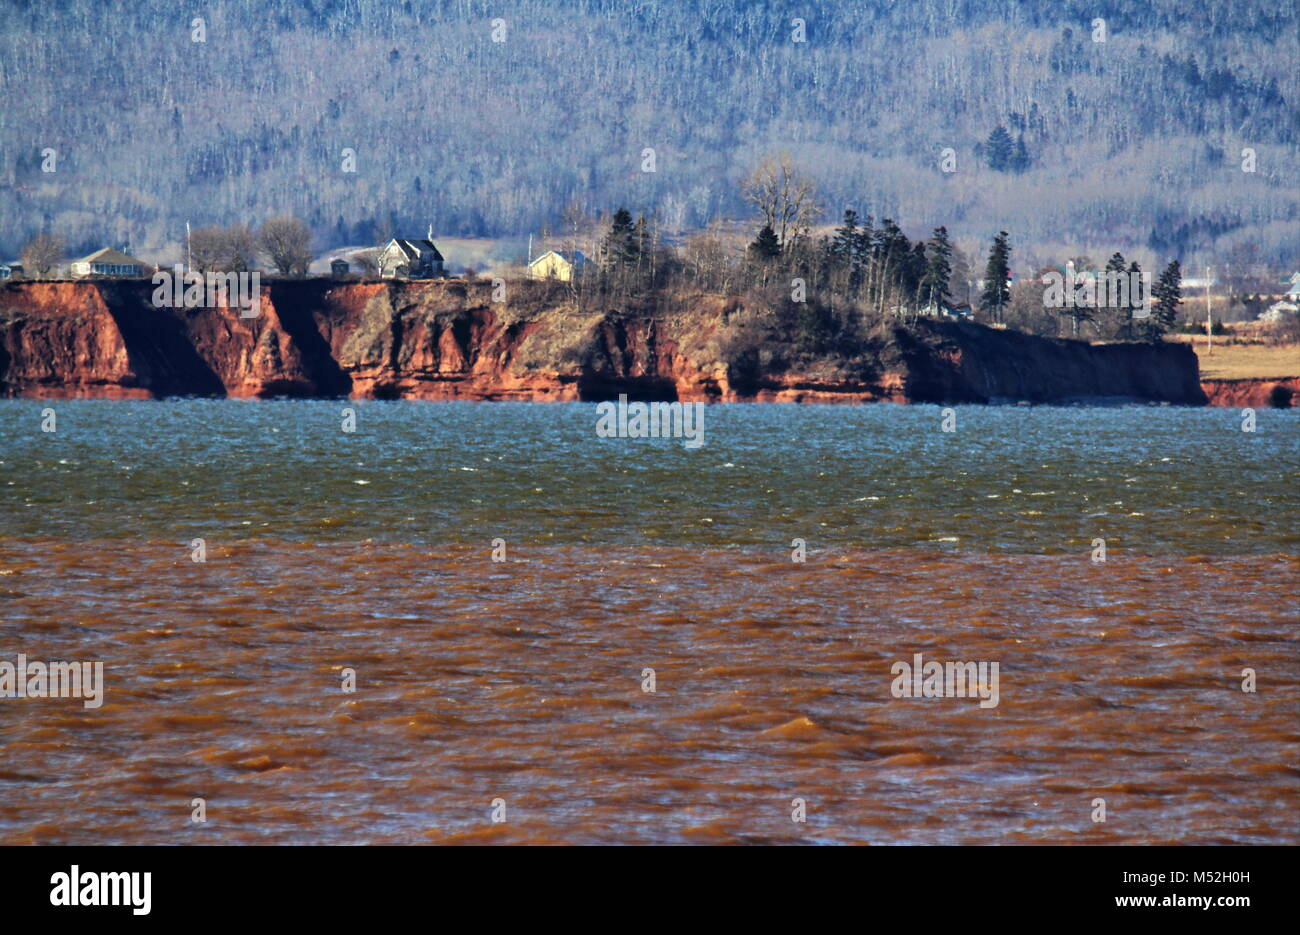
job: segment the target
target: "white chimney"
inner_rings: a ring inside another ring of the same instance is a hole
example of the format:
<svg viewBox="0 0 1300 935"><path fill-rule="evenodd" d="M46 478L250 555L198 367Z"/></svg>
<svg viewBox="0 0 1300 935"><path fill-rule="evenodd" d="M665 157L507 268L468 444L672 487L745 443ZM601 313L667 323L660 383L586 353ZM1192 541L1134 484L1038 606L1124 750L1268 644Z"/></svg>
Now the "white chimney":
<svg viewBox="0 0 1300 935"><path fill-rule="evenodd" d="M432 241L433 234L432 233L432 225L429 223L427 231L427 240Z"/></svg>

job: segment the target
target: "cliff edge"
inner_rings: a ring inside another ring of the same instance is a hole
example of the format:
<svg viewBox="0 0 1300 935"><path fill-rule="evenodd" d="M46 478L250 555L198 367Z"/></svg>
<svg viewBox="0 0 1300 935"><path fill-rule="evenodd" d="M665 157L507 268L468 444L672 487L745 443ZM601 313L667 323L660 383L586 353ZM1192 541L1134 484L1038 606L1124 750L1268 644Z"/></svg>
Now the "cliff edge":
<svg viewBox="0 0 1300 935"><path fill-rule="evenodd" d="M511 283L508 302L494 302L491 284L453 280L424 282L346 282L312 279L265 282L258 317L242 318L231 308L155 308L149 281L21 282L0 287L0 396L151 398L177 396L272 397L276 396L496 400L596 400L627 393L631 398L693 401L894 402L1039 402L1141 400L1204 406L1195 354L1184 345L1097 344L1041 338L966 322L923 320L911 326L882 326L847 349L840 341L807 341L772 325L772 313L760 329L740 301L707 294L583 304L561 287L545 283Z"/></svg>

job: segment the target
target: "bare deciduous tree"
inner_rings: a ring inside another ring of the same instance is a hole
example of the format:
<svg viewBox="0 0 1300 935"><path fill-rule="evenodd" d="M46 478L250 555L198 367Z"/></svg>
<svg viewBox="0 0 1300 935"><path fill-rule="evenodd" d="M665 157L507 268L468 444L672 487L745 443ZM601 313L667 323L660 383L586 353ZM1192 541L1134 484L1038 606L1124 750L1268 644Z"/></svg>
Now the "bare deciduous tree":
<svg viewBox="0 0 1300 935"><path fill-rule="evenodd" d="M189 255L192 268L199 271L214 271L222 268L225 248L225 231L221 227L201 227L192 231L189 237Z"/></svg>
<svg viewBox="0 0 1300 935"><path fill-rule="evenodd" d="M199 228L191 233L189 247L193 268L200 271L245 271L251 269L256 263L258 248L257 238L247 226L236 225L228 228L210 227Z"/></svg>
<svg viewBox="0 0 1300 935"><path fill-rule="evenodd" d="M378 279L379 271L376 252L372 250L357 252L350 257L351 261L360 268L362 279Z"/></svg>
<svg viewBox="0 0 1300 935"><path fill-rule="evenodd" d="M811 180L797 169L788 153L782 153L776 157L767 157L748 175L742 184L742 193L745 199L756 207L767 225L774 230L783 249L794 238L804 235L823 212L817 200L815 187Z"/></svg>
<svg viewBox="0 0 1300 935"><path fill-rule="evenodd" d="M62 239L42 232L25 245L20 252L20 258L28 277L39 279L44 278L55 269L62 257L65 249Z"/></svg>
<svg viewBox="0 0 1300 935"><path fill-rule="evenodd" d="M226 270L231 271L245 271L251 269L256 265L258 253L258 239L254 233L249 227L242 225L234 225L226 230Z"/></svg>
<svg viewBox="0 0 1300 935"><path fill-rule="evenodd" d="M580 251L583 245L591 243L597 236L593 233L594 221L578 198L574 198L569 201L561 215L560 224L563 247L571 256ZM586 282L592 270L585 266L579 266L573 270L573 275L568 284L569 291L576 294L580 286Z"/></svg>
<svg viewBox="0 0 1300 935"><path fill-rule="evenodd" d="M306 224L296 217L278 217L266 221L260 231L261 247L281 274L288 275L292 274L305 275L312 258L311 247L312 235Z"/></svg>
<svg viewBox="0 0 1300 935"><path fill-rule="evenodd" d="M698 288L725 290L730 287L731 255L722 237L719 225L715 221L706 231L690 237L685 243L683 254L686 266Z"/></svg>

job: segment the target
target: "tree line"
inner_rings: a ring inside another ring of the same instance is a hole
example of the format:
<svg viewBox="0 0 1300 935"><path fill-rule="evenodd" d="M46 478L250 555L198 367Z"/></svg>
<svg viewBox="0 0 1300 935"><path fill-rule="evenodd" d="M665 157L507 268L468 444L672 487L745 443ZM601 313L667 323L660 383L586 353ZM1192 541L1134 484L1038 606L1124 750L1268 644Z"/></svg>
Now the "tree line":
<svg viewBox="0 0 1300 935"><path fill-rule="evenodd" d="M823 351L837 343L855 345L870 330L887 322L913 322L921 316L963 317L1043 335L1112 340L1159 340L1175 325L1181 292L1181 265L1171 259L1146 295L1137 289L1130 304L1098 304L1090 287L1082 300L1073 299L1092 272L1082 257L1070 282L1071 302L1051 302L1041 273L1013 285L1010 233L1001 230L991 239L978 290L971 292L972 262L953 242L945 225L937 226L928 239L912 241L893 217L876 219L847 207L837 228L819 235L817 221L826 210L816 184L787 152L761 160L741 181L741 197L752 209L758 229L746 243L715 226L677 246L669 244L656 218L620 207L603 224L585 215L578 204L569 205L550 241L571 256L588 250L593 262L577 266L565 287L577 303L629 300L658 302L696 290L750 298L754 303L783 309L803 347ZM190 234L183 258L196 271L246 271L264 257L283 275L305 276L312 258L312 231L300 218L270 218L256 232L246 225L200 227ZM22 248L28 274L40 278L57 267L63 242L43 232ZM1138 261L1128 263L1117 250L1098 274L1127 277L1124 282L1144 282ZM377 274L373 251L352 254L365 276ZM1138 299L1147 314L1135 315Z"/></svg>
<svg viewBox="0 0 1300 935"><path fill-rule="evenodd" d="M640 298L703 291L741 297L784 311L800 341L809 348L825 349L838 341L852 344L884 322L913 322L921 316L966 318L1043 335L1106 340L1160 340L1176 323L1181 293L1181 264L1171 258L1148 288L1137 260L1128 265L1117 251L1101 271L1090 270L1084 259L1068 285L1075 300L1053 303L1041 273L1014 283L1010 234L1001 230L991 239L978 288L971 294L972 262L953 242L945 225L935 228L928 239L911 241L894 218L873 219L847 207L837 228L819 235L815 221L823 209L816 186L785 154L763 160L743 181L743 196L755 210L757 229L750 241L740 241L716 227L689 238L678 249L666 246L652 218L619 207L602 230L593 230L590 221L573 219L561 246L571 251L581 247L594 253L594 262L576 270L567 287L576 301ZM1120 274L1135 287L1118 305L1104 288L1108 274ZM1109 304L1096 302L1098 276Z"/></svg>
<svg viewBox="0 0 1300 935"><path fill-rule="evenodd" d="M247 225L207 226L193 230L187 239L181 258L188 268L201 272L240 272L255 269L264 260L282 275L306 276L312 258L313 233L301 219L290 217L269 218L256 232ZM44 279L55 273L65 260L66 244L61 236L43 231L25 244L19 254L26 275L31 278Z"/></svg>

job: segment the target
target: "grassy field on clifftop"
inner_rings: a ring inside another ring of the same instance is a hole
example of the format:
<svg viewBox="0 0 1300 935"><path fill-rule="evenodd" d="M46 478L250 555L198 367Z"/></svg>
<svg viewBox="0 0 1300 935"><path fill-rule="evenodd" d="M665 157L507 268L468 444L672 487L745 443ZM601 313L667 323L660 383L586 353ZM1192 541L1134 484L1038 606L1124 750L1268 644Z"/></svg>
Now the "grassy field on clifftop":
<svg viewBox="0 0 1300 935"><path fill-rule="evenodd" d="M1207 351L1203 337L1194 345L1199 361L1201 379L1258 379L1300 376L1300 345L1225 344L1217 342Z"/></svg>

